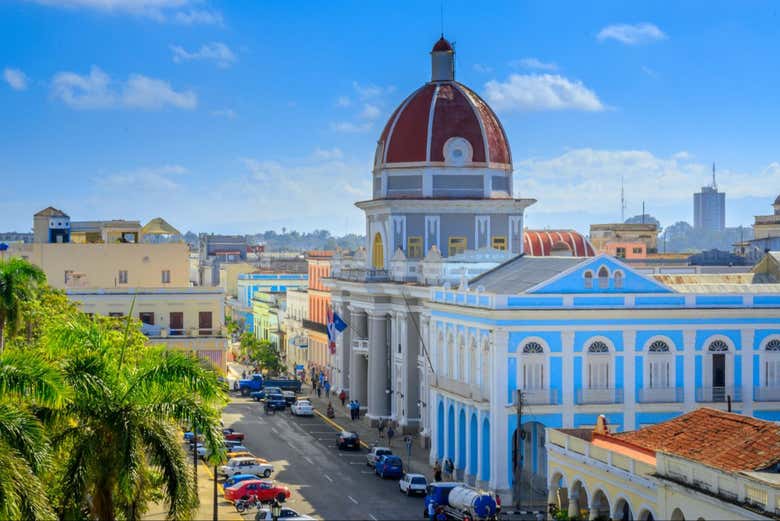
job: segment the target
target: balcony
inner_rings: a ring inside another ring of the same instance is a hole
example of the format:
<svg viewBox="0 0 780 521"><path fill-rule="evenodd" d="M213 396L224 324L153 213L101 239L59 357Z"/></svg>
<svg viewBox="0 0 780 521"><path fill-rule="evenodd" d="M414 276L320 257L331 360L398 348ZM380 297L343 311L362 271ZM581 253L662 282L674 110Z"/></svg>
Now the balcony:
<svg viewBox="0 0 780 521"><path fill-rule="evenodd" d="M623 388L602 388L600 389L578 389L576 393L575 400L576 404L580 405L589 404L619 404L623 403Z"/></svg>
<svg viewBox="0 0 780 521"><path fill-rule="evenodd" d="M637 396L637 403L673 403L682 402L684 398L683 393L683 387L669 387L667 388L645 388L639 389Z"/></svg>
<svg viewBox="0 0 780 521"><path fill-rule="evenodd" d="M351 344L352 351L363 354L368 354L368 339L354 338L356 339L352 339Z"/></svg>
<svg viewBox="0 0 780 521"><path fill-rule="evenodd" d="M696 389L696 401L704 403L715 403L726 402L728 397L730 396L732 401L742 401L742 391L741 387L700 387Z"/></svg>
<svg viewBox="0 0 780 521"><path fill-rule="evenodd" d="M762 387L754 387L754 400L758 402L763 402L780 401L780 387L769 387L766 386Z"/></svg>
<svg viewBox="0 0 780 521"><path fill-rule="evenodd" d="M391 280L388 270L377 269L351 268L349 269L341 269L338 274L334 274L334 278L342 280L358 282L387 282Z"/></svg>
<svg viewBox="0 0 780 521"><path fill-rule="evenodd" d="M558 403L558 389L544 389L524 390L522 393L523 403L529 405L550 405Z"/></svg>

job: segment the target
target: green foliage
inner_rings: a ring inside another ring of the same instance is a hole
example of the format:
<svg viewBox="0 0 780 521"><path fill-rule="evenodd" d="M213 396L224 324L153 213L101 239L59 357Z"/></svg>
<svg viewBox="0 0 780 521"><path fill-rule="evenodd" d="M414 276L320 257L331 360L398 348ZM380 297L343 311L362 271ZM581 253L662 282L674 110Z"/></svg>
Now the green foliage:
<svg viewBox="0 0 780 521"><path fill-rule="evenodd" d="M0 259L0 353L4 349L6 338L15 334L22 323L23 311L26 302L34 298L36 286L45 283L45 275L39 268L20 258L13 257L6 260Z"/></svg>
<svg viewBox="0 0 780 521"><path fill-rule="evenodd" d="M259 340L250 333L246 332L240 337L241 352L249 361L252 365L259 366L261 370L270 374L276 374L281 373L284 369L284 365L281 360L279 353L269 341L265 340Z"/></svg>

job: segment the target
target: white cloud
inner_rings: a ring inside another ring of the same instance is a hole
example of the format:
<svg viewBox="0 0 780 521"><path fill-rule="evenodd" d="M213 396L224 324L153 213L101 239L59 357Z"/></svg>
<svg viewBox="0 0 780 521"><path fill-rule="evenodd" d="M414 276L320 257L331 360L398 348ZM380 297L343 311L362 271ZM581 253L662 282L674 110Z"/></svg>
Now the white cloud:
<svg viewBox="0 0 780 521"><path fill-rule="evenodd" d="M340 148L335 147L331 149L322 149L317 147L314 152L313 156L317 159L322 160L335 160L343 158L343 153Z"/></svg>
<svg viewBox="0 0 780 521"><path fill-rule="evenodd" d="M489 73L493 71L493 68L489 66L482 64L478 63L474 63L472 67L476 72L484 74Z"/></svg>
<svg viewBox="0 0 780 521"><path fill-rule="evenodd" d="M353 82L353 88L360 98L365 100L378 98L396 91L394 86L388 86L384 87L371 84L361 84L357 82Z"/></svg>
<svg viewBox="0 0 780 521"><path fill-rule="evenodd" d="M666 34L659 28L655 25L650 23L640 23L638 24L615 24L604 27L597 35L597 40L602 41L612 39L627 45L635 45L662 40L667 38Z"/></svg>
<svg viewBox="0 0 780 521"><path fill-rule="evenodd" d="M337 99L336 104L337 106L342 108L351 106L352 102L350 98L347 96L341 96Z"/></svg>
<svg viewBox="0 0 780 521"><path fill-rule="evenodd" d="M176 178L188 173L187 169L180 165L166 165L158 167L145 167L126 172L120 172L93 179L99 188L106 191L119 192L133 191L144 193L157 193L162 192L167 193L180 189L181 185Z"/></svg>
<svg viewBox="0 0 780 521"><path fill-rule="evenodd" d="M191 61L202 60L214 62L218 67L225 68L229 67L238 60L232 50L225 44L221 42L212 42L207 44L202 45L199 50L190 52L179 46L170 46L173 53L173 61L176 63L181 63L185 61Z"/></svg>
<svg viewBox="0 0 780 521"><path fill-rule="evenodd" d="M644 73L652 78L656 78L658 76L656 71L655 70L651 68L646 66L642 66L641 69Z"/></svg>
<svg viewBox="0 0 780 521"><path fill-rule="evenodd" d="M232 109L218 109L211 112L212 115L218 117L223 117L229 119L234 119L237 117L237 113Z"/></svg>
<svg viewBox="0 0 780 521"><path fill-rule="evenodd" d="M339 122L333 122L330 124L330 128L335 131L345 133L362 133L370 131L372 129L372 125L370 122L362 123L357 123L346 121Z"/></svg>
<svg viewBox="0 0 780 521"><path fill-rule="evenodd" d="M93 109L117 107L152 109L159 109L169 106L182 109L194 109L197 105L197 95L191 91L175 91L167 81L136 74L131 75L125 83L113 82L109 76L98 67L92 66L89 75L79 75L73 72L61 72L56 74L52 81L52 95L71 107L78 109Z"/></svg>
<svg viewBox="0 0 780 521"><path fill-rule="evenodd" d="M222 16L218 11L191 7L203 4L202 0L27 0L42 5L62 8L87 9L113 14L127 14L144 17L160 22L172 21L176 23L189 25L200 24L222 25L223 21Z"/></svg>
<svg viewBox="0 0 780 521"><path fill-rule="evenodd" d="M568 79L559 75L544 74L540 75L525 75L513 74L504 82L493 80L488 82L485 86L486 99L495 109L528 111L547 110L567 110L600 111L605 110L605 106L601 102L595 92L586 87L582 82Z"/></svg>
<svg viewBox="0 0 780 521"><path fill-rule="evenodd" d="M681 151L674 154L673 154L672 158L681 161L690 160L694 158L692 154L687 151Z"/></svg>
<svg viewBox="0 0 780 521"><path fill-rule="evenodd" d="M364 105L363 109L360 114L361 118L369 120L374 120L378 118L381 114L380 108L375 105L369 104L368 103Z"/></svg>
<svg viewBox="0 0 780 521"><path fill-rule="evenodd" d="M544 62L534 57L527 57L529 58L524 58L510 62L511 66L527 69L554 71L558 70L557 64L550 62Z"/></svg>
<svg viewBox="0 0 780 521"><path fill-rule="evenodd" d="M19 69L9 68L5 68L3 72L3 76L5 80L12 89L17 91L21 91L26 90L28 82L28 78L26 74Z"/></svg>

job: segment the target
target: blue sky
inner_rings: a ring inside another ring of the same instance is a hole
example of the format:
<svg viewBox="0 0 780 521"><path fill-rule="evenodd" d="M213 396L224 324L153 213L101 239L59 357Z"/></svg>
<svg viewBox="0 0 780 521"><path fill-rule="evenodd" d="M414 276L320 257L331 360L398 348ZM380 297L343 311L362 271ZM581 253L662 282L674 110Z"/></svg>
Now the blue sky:
<svg viewBox="0 0 780 521"><path fill-rule="evenodd" d="M440 31L440 1L347 2L171 0L6 0L0 4L0 175L0 230L28 230L34 211L53 204L77 219L164 217L183 230L244 233L284 227L305 230L326 227L337 233L363 230L362 215L351 203L369 197L370 168L376 140L393 107L429 77L429 52ZM779 148L780 20L776 2L690 2L680 5L658 2L472 2L444 1L444 33L456 43L456 78L475 89L496 109L509 137L514 159L516 195L539 200L527 213L528 227L570 227L585 231L590 223L618 220L620 176L624 178L629 215L639 214L642 203L666 225L692 218L692 192L709 182L712 161L717 163L719 186L727 192L727 225L750 224L753 215L767 213L780 188Z"/></svg>

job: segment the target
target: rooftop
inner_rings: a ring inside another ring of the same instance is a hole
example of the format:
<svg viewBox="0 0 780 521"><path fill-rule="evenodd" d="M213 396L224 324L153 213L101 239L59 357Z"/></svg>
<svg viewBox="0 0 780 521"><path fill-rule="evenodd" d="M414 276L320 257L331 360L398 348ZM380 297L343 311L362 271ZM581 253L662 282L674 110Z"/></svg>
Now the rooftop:
<svg viewBox="0 0 780 521"><path fill-rule="evenodd" d="M483 286L486 292L506 294L519 294L588 259L581 257L541 257L517 256L490 270L476 277L469 282L470 287Z"/></svg>
<svg viewBox="0 0 780 521"><path fill-rule="evenodd" d="M51 206L50 206L34 214L34 216L59 217L70 217L62 211Z"/></svg>

